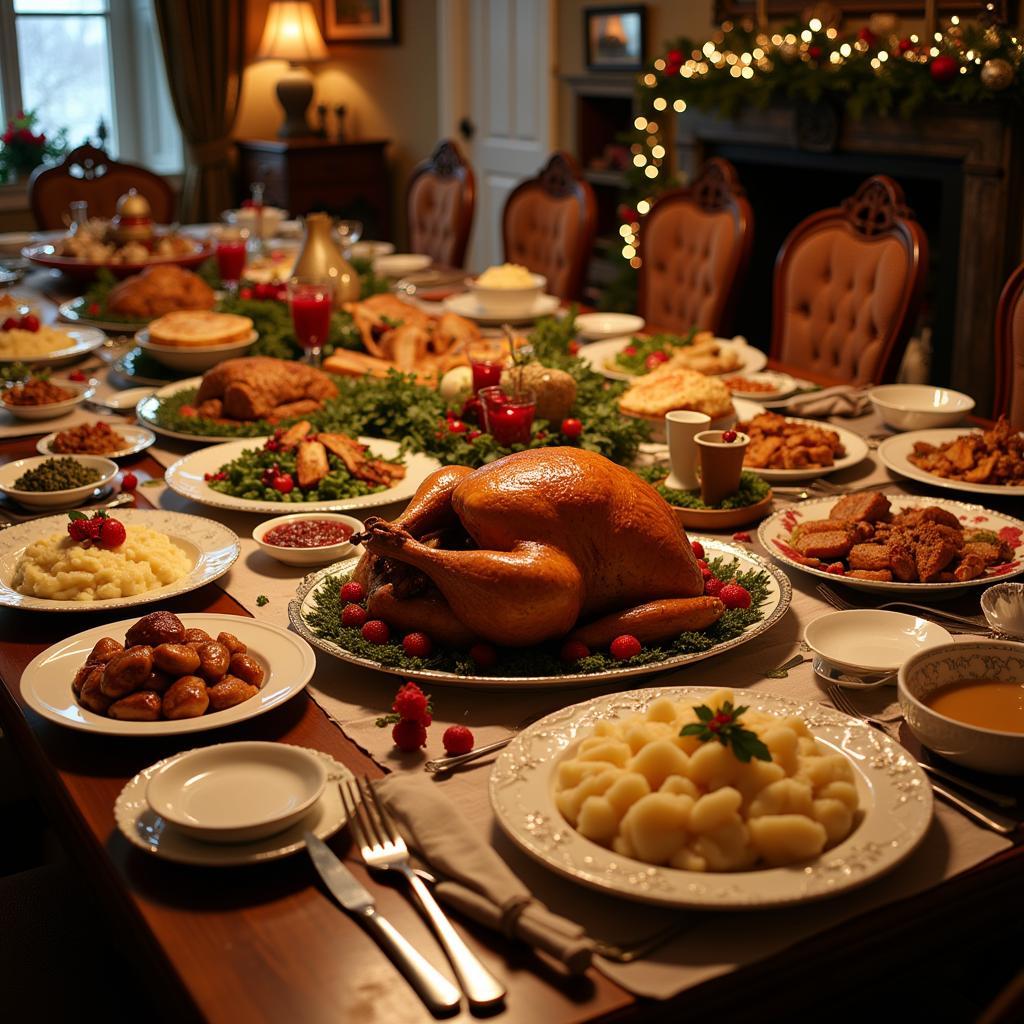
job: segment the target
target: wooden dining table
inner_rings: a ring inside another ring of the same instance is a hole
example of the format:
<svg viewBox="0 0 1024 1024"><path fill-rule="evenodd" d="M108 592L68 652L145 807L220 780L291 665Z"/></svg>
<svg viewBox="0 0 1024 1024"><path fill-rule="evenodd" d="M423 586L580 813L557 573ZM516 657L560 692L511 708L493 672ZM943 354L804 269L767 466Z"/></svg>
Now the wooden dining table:
<svg viewBox="0 0 1024 1024"><path fill-rule="evenodd" d="M127 617L123 611L56 615L0 609L0 726L31 778L48 818L74 858L81 877L98 895L117 934L131 948L153 998L143 1011L150 1019L235 1024L242 1021L359 1022L369 1024L428 1021L433 1019L370 936L328 898L305 855L247 868L199 869L150 858L124 839L114 821L114 801L129 779L154 762L183 748L181 737L141 739L85 734L45 721L26 705L19 686L27 662L55 641L98 624ZM1024 911L1020 880L1024 850L1019 844L934 889L850 921L766 959L690 989L662 1004L636 998L594 969L574 978L526 947L459 919L456 926L489 969L507 983L508 998L492 1019L527 1024L669 1019L770 1020L834 997L836 971L850 984L869 984L892 971L892 950L931 951L939 936L1000 928ZM358 774L380 777L384 772L305 692L265 715L211 732L190 734L186 746L245 740L278 740L324 751ZM329 844L377 897L381 909L435 964L445 966L424 922L399 890L367 873L343 830ZM170 610L248 615L247 611L214 582L166 603ZM0 463L35 454L36 436L0 439ZM124 462L141 479L163 476L164 467L145 453ZM769 366L815 380L813 373L771 362ZM136 507L150 507L145 486L136 490ZM41 289L54 286L48 278L28 282ZM455 1020L473 1019L465 1006Z"/></svg>

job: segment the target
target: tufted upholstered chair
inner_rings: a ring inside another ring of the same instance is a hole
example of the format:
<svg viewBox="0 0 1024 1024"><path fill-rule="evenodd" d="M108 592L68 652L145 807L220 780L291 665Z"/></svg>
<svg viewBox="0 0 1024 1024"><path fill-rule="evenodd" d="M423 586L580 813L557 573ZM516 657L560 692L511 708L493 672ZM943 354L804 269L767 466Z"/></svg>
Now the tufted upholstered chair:
<svg viewBox="0 0 1024 1024"><path fill-rule="evenodd" d="M117 199L131 188L135 188L149 201L154 222L167 225L175 220L175 199L173 190L167 181L159 175L143 167L112 160L105 151L87 144L72 150L61 164L48 168L38 168L31 176L28 188L31 209L40 230L56 230L65 227L64 217L72 201L86 200L90 217L111 218L115 215Z"/></svg>
<svg viewBox="0 0 1024 1024"><path fill-rule="evenodd" d="M582 289L596 229L596 203L591 185L583 179L576 161L565 152L556 151L537 177L520 183L507 198L503 214L503 236L506 261L523 265L533 272L547 277L547 292L563 299L578 299Z"/></svg>
<svg viewBox="0 0 1024 1024"><path fill-rule="evenodd" d="M660 196L644 219L640 239L641 265L638 272L638 313L657 327L683 333L693 327L720 335L729 327L732 301L736 296L749 260L753 236L753 215L732 163L719 157L707 160L699 177L688 187L670 191Z"/></svg>
<svg viewBox="0 0 1024 1024"><path fill-rule="evenodd" d="M1000 297L996 318L996 337L995 394L993 405L993 417L1005 415L1014 426L1024 429L1024 265L1020 265L1011 275Z"/></svg>
<svg viewBox="0 0 1024 1024"><path fill-rule="evenodd" d="M799 224L784 241L776 260L771 355L782 362L839 380L857 383L893 381L920 304L928 263L927 237L905 204L901 187L888 176L876 175L866 180L841 206L820 211Z"/></svg>
<svg viewBox="0 0 1024 1024"><path fill-rule="evenodd" d="M410 251L429 254L436 263L454 267L463 267L475 208L475 178L472 170L455 142L447 139L441 141L430 156L414 168L407 189L407 210L410 244Z"/></svg>

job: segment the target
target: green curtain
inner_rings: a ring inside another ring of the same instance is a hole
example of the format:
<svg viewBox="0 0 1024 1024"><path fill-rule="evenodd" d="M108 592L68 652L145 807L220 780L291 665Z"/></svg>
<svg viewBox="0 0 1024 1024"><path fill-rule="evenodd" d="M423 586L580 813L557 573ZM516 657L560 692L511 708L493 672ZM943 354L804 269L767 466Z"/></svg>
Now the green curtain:
<svg viewBox="0 0 1024 1024"><path fill-rule="evenodd" d="M172 100L186 145L186 173L179 214L182 222L219 221L221 211L234 205L230 160L232 140L230 135L238 107L244 61L245 39L245 0L154 0Z"/></svg>

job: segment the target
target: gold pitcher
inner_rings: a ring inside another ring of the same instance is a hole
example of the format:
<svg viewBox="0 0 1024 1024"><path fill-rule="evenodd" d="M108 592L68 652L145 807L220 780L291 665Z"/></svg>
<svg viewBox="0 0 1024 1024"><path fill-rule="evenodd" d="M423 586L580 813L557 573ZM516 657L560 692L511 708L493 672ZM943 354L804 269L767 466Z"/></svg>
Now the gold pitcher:
<svg viewBox="0 0 1024 1024"><path fill-rule="evenodd" d="M357 301L360 294L360 278L333 239L331 218L327 213L319 212L306 215L303 243L292 272L295 277L316 280L333 280L335 285L334 306L340 309L343 303Z"/></svg>

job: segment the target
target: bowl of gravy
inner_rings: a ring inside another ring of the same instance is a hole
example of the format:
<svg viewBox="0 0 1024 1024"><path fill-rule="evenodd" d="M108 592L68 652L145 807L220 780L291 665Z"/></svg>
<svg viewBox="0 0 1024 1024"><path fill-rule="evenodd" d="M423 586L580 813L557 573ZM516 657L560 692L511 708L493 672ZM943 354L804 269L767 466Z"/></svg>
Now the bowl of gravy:
<svg viewBox="0 0 1024 1024"><path fill-rule="evenodd" d="M949 760L977 770L1008 775L1024 775L1024 644L997 640L976 640L968 642L950 643L917 653L905 662L898 672L898 697L907 725L922 744Z"/></svg>

